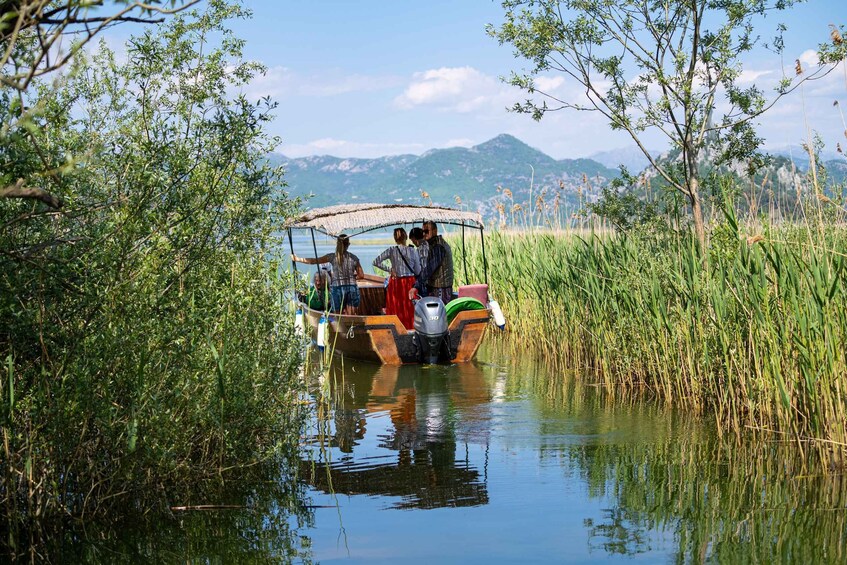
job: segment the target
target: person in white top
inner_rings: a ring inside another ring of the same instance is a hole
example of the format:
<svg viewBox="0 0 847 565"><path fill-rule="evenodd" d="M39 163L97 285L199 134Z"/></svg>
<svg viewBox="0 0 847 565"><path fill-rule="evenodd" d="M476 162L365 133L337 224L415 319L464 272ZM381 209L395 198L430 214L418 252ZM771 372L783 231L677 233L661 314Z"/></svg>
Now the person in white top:
<svg viewBox="0 0 847 565"><path fill-rule="evenodd" d="M397 245L390 247L384 251L374 260L373 265L382 270L390 273L386 290L386 305L385 310L387 315L396 315L407 329L413 329L414 306L408 294L421 270L420 259L417 249L407 246L407 235L404 228L400 227L394 229L394 239Z"/></svg>

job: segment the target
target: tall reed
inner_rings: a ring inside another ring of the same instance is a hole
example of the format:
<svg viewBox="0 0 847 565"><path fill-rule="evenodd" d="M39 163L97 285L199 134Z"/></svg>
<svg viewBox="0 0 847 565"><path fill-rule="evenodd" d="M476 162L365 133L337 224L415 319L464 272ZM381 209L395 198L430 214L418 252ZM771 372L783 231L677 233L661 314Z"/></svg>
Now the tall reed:
<svg viewBox="0 0 847 565"><path fill-rule="evenodd" d="M492 293L506 313L510 330L505 341L516 350L531 348L561 368L581 369L610 386L645 387L670 402L713 412L724 430L739 432L747 426L772 431L800 440L813 439L828 446L839 460L847 447L847 385L843 379L847 366L844 344L847 340L847 233L839 223L811 220L804 225L750 226L758 232L748 238L731 212L714 230L711 249L705 258L691 237L672 233L635 236L599 234L582 235L536 230L491 233L486 242ZM482 279L481 247L469 240L466 254L471 278Z"/></svg>

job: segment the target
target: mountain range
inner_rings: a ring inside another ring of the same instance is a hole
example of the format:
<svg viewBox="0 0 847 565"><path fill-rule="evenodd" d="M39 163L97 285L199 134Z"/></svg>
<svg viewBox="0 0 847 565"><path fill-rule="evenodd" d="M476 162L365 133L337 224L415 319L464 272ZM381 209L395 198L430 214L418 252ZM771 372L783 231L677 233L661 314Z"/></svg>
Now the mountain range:
<svg viewBox="0 0 847 565"><path fill-rule="evenodd" d="M314 156L291 158L276 154L269 157L272 164L283 166L289 194L308 198L307 207L319 207L342 203L369 202L427 204L453 206L460 204L487 214L511 192L508 201L525 204L540 194L555 197L560 206L574 208L595 198L609 181L619 175L618 166L624 164L632 174L643 171L648 161L639 151L625 149L599 153L590 158L557 160L509 135L503 134L471 148L458 147L430 150L419 156L410 154L367 159ZM742 186L768 179L776 193L787 191L795 195L798 181L808 169L808 159L794 151L790 159L776 153L774 160L753 179L741 181L744 175L740 168L734 171ZM824 161L830 186L842 185L847 179L847 158L834 154ZM713 153L705 150L703 167L708 168ZM660 158L673 158L672 152Z"/></svg>
<svg viewBox="0 0 847 565"><path fill-rule="evenodd" d="M316 207L341 203L368 202L454 205L458 202L482 208L498 196L500 190L508 188L516 201L526 200L531 188L536 192L543 188L561 191L563 201L577 204L581 190L603 186L619 172L592 159L555 159L509 135L503 134L481 144L468 148L459 147L429 150L421 155L399 155L371 159L312 156L294 159L279 155L271 156L272 163L284 166L289 193L294 196L311 196L309 206Z"/></svg>

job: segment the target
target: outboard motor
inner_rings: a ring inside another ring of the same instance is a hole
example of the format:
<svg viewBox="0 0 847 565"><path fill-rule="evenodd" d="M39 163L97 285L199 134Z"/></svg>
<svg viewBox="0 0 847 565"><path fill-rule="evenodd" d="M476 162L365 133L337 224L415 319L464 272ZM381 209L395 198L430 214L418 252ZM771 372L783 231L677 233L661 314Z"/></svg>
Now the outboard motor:
<svg viewBox="0 0 847 565"><path fill-rule="evenodd" d="M445 306L439 297L425 297L418 300L414 313L414 328L417 338L421 362L433 364L443 360L450 360L447 316Z"/></svg>

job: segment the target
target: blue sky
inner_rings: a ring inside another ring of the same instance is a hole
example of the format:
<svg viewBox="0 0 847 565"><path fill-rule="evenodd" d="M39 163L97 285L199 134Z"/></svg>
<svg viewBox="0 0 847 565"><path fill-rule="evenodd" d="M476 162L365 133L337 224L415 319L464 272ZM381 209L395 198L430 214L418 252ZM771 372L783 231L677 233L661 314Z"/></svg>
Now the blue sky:
<svg viewBox="0 0 847 565"><path fill-rule="evenodd" d="M525 97L498 79L527 65L513 57L510 46L501 46L485 34L485 24L502 22L501 3L489 0L377 1L373 0L339 1L245 0L254 15L252 20L234 24L235 33L247 40L246 56L267 65L268 73L244 90L251 97L269 95L280 103L271 132L282 139L280 152L293 157L324 153L344 157L373 157L390 154L419 153L432 148L474 145L506 132L558 159L581 157L633 145L626 135L612 132L602 118L592 113L564 111L549 115L538 124L528 116L506 113L505 107ZM832 104L835 99L847 107L847 72L842 68L780 102L761 121L760 130L770 148L798 145L806 139L808 127L818 131L832 151L836 142L847 145L839 109ZM768 18L760 31L767 38L779 22L787 23L786 51L782 59L763 52L745 62L745 75L768 89L780 76L783 68L792 75L795 58L812 64L811 49L829 38L829 23L847 23L846 0L812 0L807 4ZM560 95L577 95L574 86L553 75L546 78ZM660 150L664 143L653 137L650 146Z"/></svg>

